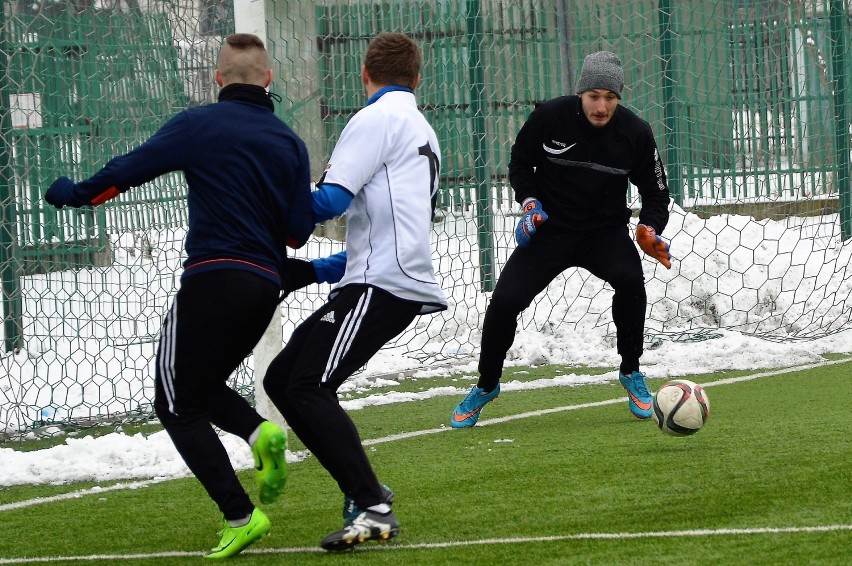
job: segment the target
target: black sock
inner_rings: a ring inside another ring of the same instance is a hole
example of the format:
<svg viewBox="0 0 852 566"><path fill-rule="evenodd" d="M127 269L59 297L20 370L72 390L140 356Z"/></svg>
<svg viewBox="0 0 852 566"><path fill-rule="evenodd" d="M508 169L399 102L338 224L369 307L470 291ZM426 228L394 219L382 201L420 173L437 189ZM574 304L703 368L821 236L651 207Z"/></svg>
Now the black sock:
<svg viewBox="0 0 852 566"><path fill-rule="evenodd" d="M620 367L620 373L624 375L629 377L634 371L638 371L639 367L638 363L628 364L623 363Z"/></svg>

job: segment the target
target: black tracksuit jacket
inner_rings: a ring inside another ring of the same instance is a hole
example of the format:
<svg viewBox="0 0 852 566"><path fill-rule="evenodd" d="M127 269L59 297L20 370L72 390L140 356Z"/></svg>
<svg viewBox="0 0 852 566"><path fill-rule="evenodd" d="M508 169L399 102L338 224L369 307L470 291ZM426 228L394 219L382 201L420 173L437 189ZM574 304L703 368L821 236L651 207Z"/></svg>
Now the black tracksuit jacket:
<svg viewBox="0 0 852 566"><path fill-rule="evenodd" d="M627 205L628 182L637 185L642 203L639 222L654 228L660 236L668 221L669 192L664 171L650 125L627 108L619 105L610 123L601 128L593 127L583 114L579 96L572 95L553 99L537 106L519 132L511 151L509 177L518 203L529 197L536 197L549 217L538 230L541 234L600 228L610 225L623 227L629 220L631 212Z"/></svg>

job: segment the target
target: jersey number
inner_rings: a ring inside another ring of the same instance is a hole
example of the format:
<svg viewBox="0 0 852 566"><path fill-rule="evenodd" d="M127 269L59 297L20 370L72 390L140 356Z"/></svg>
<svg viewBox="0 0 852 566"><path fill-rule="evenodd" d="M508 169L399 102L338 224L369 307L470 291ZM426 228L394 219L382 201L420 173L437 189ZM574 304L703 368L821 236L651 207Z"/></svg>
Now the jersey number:
<svg viewBox="0 0 852 566"><path fill-rule="evenodd" d="M439 174L440 163L437 155L436 155L427 141L426 144L418 148L419 154L426 157L428 159L430 175L430 192L432 213L434 213L436 207L437 193L437 186L436 181Z"/></svg>

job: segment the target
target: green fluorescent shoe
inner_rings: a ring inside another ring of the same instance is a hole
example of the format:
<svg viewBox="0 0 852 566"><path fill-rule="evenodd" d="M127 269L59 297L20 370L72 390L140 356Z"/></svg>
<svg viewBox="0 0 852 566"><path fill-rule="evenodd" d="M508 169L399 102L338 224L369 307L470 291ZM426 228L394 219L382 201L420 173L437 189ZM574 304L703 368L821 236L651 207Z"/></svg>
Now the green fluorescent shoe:
<svg viewBox="0 0 852 566"><path fill-rule="evenodd" d="M285 431L273 423L265 420L260 426L258 438L252 446L252 450L256 471L256 481L258 488L260 501L265 504L273 503L278 499L286 483L288 474L285 456L287 445L287 436Z"/></svg>
<svg viewBox="0 0 852 566"><path fill-rule="evenodd" d="M208 552L204 558L219 559L234 556L250 545L269 534L271 525L266 515L255 507L248 523L240 527L231 527L226 520L223 530L218 533L222 536L219 545Z"/></svg>

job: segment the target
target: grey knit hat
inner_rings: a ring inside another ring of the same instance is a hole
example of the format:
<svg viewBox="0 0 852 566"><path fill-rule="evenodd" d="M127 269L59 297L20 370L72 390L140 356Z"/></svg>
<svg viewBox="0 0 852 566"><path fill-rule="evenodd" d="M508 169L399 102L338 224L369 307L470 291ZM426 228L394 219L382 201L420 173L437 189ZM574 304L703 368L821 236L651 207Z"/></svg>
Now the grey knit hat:
<svg viewBox="0 0 852 566"><path fill-rule="evenodd" d="M584 58L577 90L577 94L594 89L604 89L613 92L620 99L624 81L622 63L618 56L611 52L605 51L599 51L589 54Z"/></svg>

